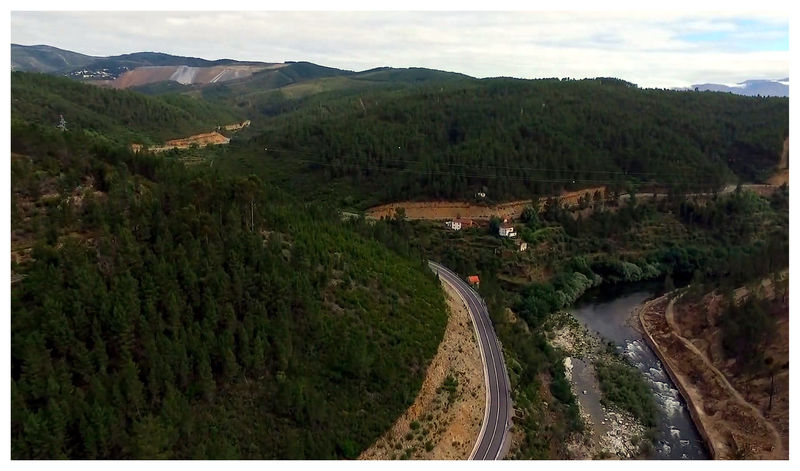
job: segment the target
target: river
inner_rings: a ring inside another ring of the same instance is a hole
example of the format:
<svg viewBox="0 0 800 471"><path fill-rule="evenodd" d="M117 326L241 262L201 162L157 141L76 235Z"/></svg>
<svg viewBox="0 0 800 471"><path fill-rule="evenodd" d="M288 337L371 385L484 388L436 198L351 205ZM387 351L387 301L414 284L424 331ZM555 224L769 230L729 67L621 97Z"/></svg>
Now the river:
<svg viewBox="0 0 800 471"><path fill-rule="evenodd" d="M641 334L632 327L629 322L632 310L644 301L654 296L660 289L660 283L639 283L626 287L589 291L570 312L592 332L598 333L605 341L613 341L619 350L641 371L650 387L660 411L657 439L651 459L709 459L704 443L691 419L685 403L663 368L661 363L645 342ZM588 394L600 394L595 390L589 390Z"/></svg>

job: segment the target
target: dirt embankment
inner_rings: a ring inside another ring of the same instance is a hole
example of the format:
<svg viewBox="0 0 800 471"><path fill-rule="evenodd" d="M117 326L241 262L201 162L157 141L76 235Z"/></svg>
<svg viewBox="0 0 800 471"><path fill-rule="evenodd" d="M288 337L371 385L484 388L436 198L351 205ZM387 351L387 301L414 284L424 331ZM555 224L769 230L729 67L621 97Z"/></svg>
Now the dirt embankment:
<svg viewBox="0 0 800 471"><path fill-rule="evenodd" d="M541 209L548 198L543 197L536 200L518 200L492 206L482 205L466 202L449 201L427 202L403 202L386 204L374 207L365 211L366 217L376 219L395 217L397 209L403 208L406 219L439 220L465 218L481 220L487 220L493 216L514 220L520 217L524 208L537 203ZM602 198L606 198L606 187L595 187L572 192L565 192L556 197L560 203L570 207L578 205L580 198L587 194L590 201L598 191Z"/></svg>
<svg viewBox="0 0 800 471"><path fill-rule="evenodd" d="M562 205L570 210L574 218L587 217L595 211L595 203L600 200L607 210L615 211L617 206L632 197L628 194L621 194L616 200L606 191L606 187L596 187L570 192L565 192L555 197L541 197L537 200L518 200L491 206L459 201L411 201L385 204L366 209L365 216L369 219L391 218L396 216L397 210L402 209L409 220L448 220L462 218L487 221L492 215L517 221L526 207L536 204L540 211L544 210L547 199L554 198ZM770 197L785 181L788 185L788 169L780 170L765 184L742 184L742 189L755 192L763 197ZM664 193L639 193L635 195L638 200L667 198L668 194ZM696 199L708 199L716 193L688 193L685 197ZM718 194L730 194L736 189L736 185L728 185ZM788 160L788 138L784 147L784 153ZM580 205L583 197L584 205Z"/></svg>
<svg viewBox="0 0 800 471"><path fill-rule="evenodd" d="M380 219L384 217L390 218L395 216L397 209L402 208L407 219L437 220L463 218L488 220L492 216L497 216L515 219L519 217L525 207L531 204L533 200L520 200L493 206L483 206L466 202L453 202L449 201L433 202L407 202L393 203L374 207L365 211L368 218Z"/></svg>
<svg viewBox="0 0 800 471"><path fill-rule="evenodd" d="M707 317L709 311L681 312L676 315L674 311L674 300L664 296L644 304L640 309L639 317L646 339L658 356L686 401L693 420L715 459L747 458L752 459L788 459L788 410L788 369L786 373L786 436L782 437L778 427L765 417L763 401L752 401L753 396L741 393L739 388L751 382L753 378L739 378L732 376L732 382L727 377L733 374L733 365L718 352L709 356L708 345L720 343L718 328L709 329L697 338L688 339L682 334L693 331L688 324L682 326L688 318L701 319L698 323L714 326L715 322ZM786 332L786 350L788 363L788 328ZM779 400L774 408L781 408Z"/></svg>
<svg viewBox="0 0 800 471"><path fill-rule="evenodd" d="M166 141L165 146L169 147L170 146L183 148L194 145L203 146L211 144L215 145L218 144L225 144L229 143L230 139L217 132L211 132L209 133L203 133L183 138Z"/></svg>
<svg viewBox="0 0 800 471"><path fill-rule="evenodd" d="M481 357L469 314L460 298L449 286L443 283L450 312L445 334L437 352L427 371L425 380L414 402L385 434L360 455L359 459L376 459L380 460L399 459L443 459L452 460L469 458L480 430L485 408L485 387Z"/></svg>
<svg viewBox="0 0 800 471"><path fill-rule="evenodd" d="M777 186L783 185L784 183L788 185L789 181L789 138L787 137L784 142L783 148L781 156L781 160L776 169L775 174L770 177L767 182L772 185Z"/></svg>
<svg viewBox="0 0 800 471"><path fill-rule="evenodd" d="M213 145L228 144L231 140L218 132L210 132L190 136L185 138L175 139L167 141L161 146L152 146L147 149L152 152L161 152L173 149L186 149L194 146L201 147L205 147L209 145ZM141 144L131 144L131 149L135 152L141 151L143 147Z"/></svg>

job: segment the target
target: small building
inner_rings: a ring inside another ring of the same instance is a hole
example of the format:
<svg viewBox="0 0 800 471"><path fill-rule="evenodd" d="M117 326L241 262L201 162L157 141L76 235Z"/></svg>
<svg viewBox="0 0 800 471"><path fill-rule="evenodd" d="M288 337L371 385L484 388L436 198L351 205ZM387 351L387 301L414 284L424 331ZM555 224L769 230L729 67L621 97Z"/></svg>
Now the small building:
<svg viewBox="0 0 800 471"><path fill-rule="evenodd" d="M502 237L508 237L512 238L516 236L516 232L514 230L514 226L509 224L502 224L499 228L499 235Z"/></svg>
<svg viewBox="0 0 800 471"><path fill-rule="evenodd" d="M480 282L479 277L478 275L472 275L467 277L468 282L471 286L478 287Z"/></svg>
<svg viewBox="0 0 800 471"><path fill-rule="evenodd" d="M479 198L484 199L486 197L486 193L484 192L477 192L476 196Z"/></svg>
<svg viewBox="0 0 800 471"><path fill-rule="evenodd" d="M518 249L518 251L522 252L527 250L527 242L526 242L521 239L515 239L514 243Z"/></svg>
<svg viewBox="0 0 800 471"><path fill-rule="evenodd" d="M454 222L456 222L460 224L462 228L470 228L474 226L475 225L473 220L469 219L468 219L458 218L460 219L455 219Z"/></svg>
<svg viewBox="0 0 800 471"><path fill-rule="evenodd" d="M447 228L457 231L461 229L462 225L460 221L458 220L452 220L444 222Z"/></svg>

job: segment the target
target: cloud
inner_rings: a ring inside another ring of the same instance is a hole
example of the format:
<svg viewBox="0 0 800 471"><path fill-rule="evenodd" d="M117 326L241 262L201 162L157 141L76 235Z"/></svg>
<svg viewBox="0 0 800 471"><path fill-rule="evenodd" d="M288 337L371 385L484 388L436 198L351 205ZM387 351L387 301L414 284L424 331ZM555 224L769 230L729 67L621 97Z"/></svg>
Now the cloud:
<svg viewBox="0 0 800 471"><path fill-rule="evenodd" d="M303 60L357 71L385 65L400 67L419 66L462 72L476 77L511 76L526 78L615 76L649 87L684 86L699 82L718 81L733 83L751 78L782 78L789 75L788 16L774 13L700 12L579 12L182 12L11 12L11 41L23 44L46 44L92 55L110 55L147 50L214 59L225 58L268 61Z"/></svg>

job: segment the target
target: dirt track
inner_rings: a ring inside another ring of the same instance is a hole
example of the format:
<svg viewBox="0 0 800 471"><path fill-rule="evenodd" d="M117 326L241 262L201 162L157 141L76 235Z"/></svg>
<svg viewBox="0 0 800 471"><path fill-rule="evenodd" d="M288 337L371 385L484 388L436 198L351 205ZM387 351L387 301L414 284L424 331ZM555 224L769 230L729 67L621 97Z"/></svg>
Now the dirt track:
<svg viewBox="0 0 800 471"><path fill-rule="evenodd" d="M482 206L465 202L404 202L387 204L371 208L366 211L366 217L377 219L394 217L397 208L403 208L407 219L439 220L446 219L465 218L487 220L492 216L508 217L514 219L519 217L525 207L531 204L532 200L520 200L493 206Z"/></svg>
<svg viewBox="0 0 800 471"><path fill-rule="evenodd" d="M774 175L767 182L772 185L779 186L785 183L788 184L789 180L789 139L788 136L785 140L781 156L781 160Z"/></svg>
<svg viewBox="0 0 800 471"><path fill-rule="evenodd" d="M170 140L161 146L152 146L148 148L149 151L154 152L161 152L173 149L186 149L193 146L204 147L208 145L213 145L228 144L230 139L217 132L212 132L194 135L184 138ZM131 146L135 150L139 150L141 146L135 144Z"/></svg>
<svg viewBox="0 0 800 471"><path fill-rule="evenodd" d="M674 301L661 297L642 306L639 312L639 318L647 340L661 359L666 369L686 400L694 421L715 459L747 458L752 459L788 459L788 452L776 427L766 419L760 410L751 403L730 383L726 377L699 348L680 334L680 330L676 325L673 309Z"/></svg>
<svg viewBox="0 0 800 471"><path fill-rule="evenodd" d="M493 216L515 220L519 219L524 209L534 204L534 200L518 200L492 206L456 201L411 201L385 204L366 209L365 216L370 219L393 218L399 208L404 210L406 220L444 220L462 218L478 220L487 220ZM581 196L588 195L593 202L595 193L599 192L603 201L609 202L605 187L595 187L572 192L566 192L556 197L560 204L572 209L575 217L580 213L584 218L593 211L592 205L582 210L575 209L579 206ZM780 171L770 179L769 184L744 184L741 189L754 192L763 197L770 197L784 181L788 184L788 169ZM637 193L636 199L667 198L667 193ZM709 198L715 193L691 193L684 195L688 198ZM729 185L717 193L723 195L733 193L737 185ZM544 208L544 204L551 197L541 197L536 202L540 211ZM630 199L630 194L621 194L616 202L618 204ZM788 143L784 150L788 152Z"/></svg>
<svg viewBox="0 0 800 471"><path fill-rule="evenodd" d="M465 218L480 220L487 220L494 215L501 218L518 219L521 215L524 208L533 204L534 199L513 201L492 206L476 204L467 202L448 201L430 202L405 202L393 203L377 206L366 210L366 217L374 219L389 218L394 217L397 209L404 208L406 219L439 220ZM570 206L577 205L579 200L584 194L588 194L590 198L598 191L605 197L605 187L595 187L572 192L565 192L557 197L560 203ZM542 197L537 202L540 208L548 198Z"/></svg>

